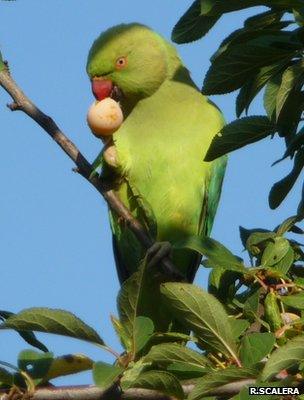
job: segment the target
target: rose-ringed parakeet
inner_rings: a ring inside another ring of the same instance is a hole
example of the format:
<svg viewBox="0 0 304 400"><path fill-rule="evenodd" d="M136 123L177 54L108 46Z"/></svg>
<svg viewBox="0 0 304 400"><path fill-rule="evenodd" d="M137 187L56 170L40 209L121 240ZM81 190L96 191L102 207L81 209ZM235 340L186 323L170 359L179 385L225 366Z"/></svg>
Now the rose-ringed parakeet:
<svg viewBox="0 0 304 400"><path fill-rule="evenodd" d="M203 161L212 139L223 126L223 118L218 108L199 92L174 47L159 35L144 25L134 23L119 25L109 29L100 35L90 49L87 65L87 72L91 80L93 92L98 101L108 97L118 98L124 115L124 122L113 135L113 145L108 146L111 153L104 152L104 174L113 184L119 197L123 202L148 230L157 242L169 242L173 245L189 236L210 234L220 195L226 164L226 157L213 162ZM110 210L110 218L113 235L113 244L118 274L121 283L136 271L145 253L142 247L131 231ZM174 264L190 283L192 282L201 259L194 251L173 249L172 254Z"/></svg>

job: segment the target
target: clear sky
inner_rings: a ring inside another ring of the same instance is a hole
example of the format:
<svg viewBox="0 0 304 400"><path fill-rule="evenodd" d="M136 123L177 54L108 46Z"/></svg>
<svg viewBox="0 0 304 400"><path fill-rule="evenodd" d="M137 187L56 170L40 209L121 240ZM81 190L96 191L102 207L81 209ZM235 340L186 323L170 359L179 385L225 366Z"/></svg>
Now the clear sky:
<svg viewBox="0 0 304 400"><path fill-rule="evenodd" d="M0 180L1 184L0 221L1 309L15 311L34 306L45 306L70 310L97 329L106 342L120 350L108 317L116 312L116 295L119 288L113 260L106 204L97 192L79 176L71 171L73 164L65 155L32 120L19 112L11 113L5 106L10 98L0 90ZM93 99L85 69L87 53L92 42L100 32L113 25L123 22L139 22L147 24L168 39L175 23L190 4L191 0L156 0L152 1L132 0L103 1L99 0L18 0L14 2L0 2L0 48L9 63L13 75L23 89L38 106L51 115L90 160L100 151L101 143L91 135L86 123L86 112ZM222 199L212 236L240 255L242 248L238 235L239 225L249 228L259 227L272 228L295 212L299 195L298 187L276 212L268 208L267 196L271 185L290 169L291 163L286 161L271 169L271 163L281 156L283 148L282 140L267 140L231 154L225 181ZM227 15L202 41L177 47L196 83L200 86L209 65L209 59L219 43L229 32L239 26L248 12ZM112 360L93 345L62 337L38 335L58 355L82 351L96 360ZM15 362L18 352L28 346L13 332L0 332L0 360ZM221 108L227 121L234 119L234 94L213 98ZM63 381L67 383L90 383L90 374L84 374ZM202 270L195 281L204 287L207 279L207 270ZM261 99L252 106L252 113L262 114Z"/></svg>

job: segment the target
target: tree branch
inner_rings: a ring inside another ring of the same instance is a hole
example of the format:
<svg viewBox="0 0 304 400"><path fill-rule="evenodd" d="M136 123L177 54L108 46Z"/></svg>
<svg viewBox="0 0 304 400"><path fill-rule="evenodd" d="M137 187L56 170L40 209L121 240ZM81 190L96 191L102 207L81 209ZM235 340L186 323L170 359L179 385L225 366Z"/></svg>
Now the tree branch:
<svg viewBox="0 0 304 400"><path fill-rule="evenodd" d="M177 400L172 396L166 395L157 391L140 388L132 388L122 392L116 385L105 391L95 386L84 386L38 388L30 399L35 400ZM232 396L240 392L243 387L253 385L257 382L253 379L245 379L239 381L230 383L219 387L207 395L210 396ZM194 385L190 384L183 386L184 393L187 395L193 390ZM11 400L8 394L3 392L2 396L0 390L0 400Z"/></svg>
<svg viewBox="0 0 304 400"><path fill-rule="evenodd" d="M0 84L12 98L14 102L7 106L13 111L19 110L25 113L44 129L44 130L61 148L77 166L77 170L86 180L92 184L95 188L104 198L111 209L120 217L124 220L126 224L136 237L145 249L150 248L154 243L150 236L146 230L124 205L119 199L113 190L108 187L100 178L94 175L92 176L93 170L91 165L70 139L62 132L53 119L41 111L23 92L18 86L11 76L7 67L0 72ZM168 257L162 259L162 266L165 272L172 280L181 281L185 279L179 272Z"/></svg>

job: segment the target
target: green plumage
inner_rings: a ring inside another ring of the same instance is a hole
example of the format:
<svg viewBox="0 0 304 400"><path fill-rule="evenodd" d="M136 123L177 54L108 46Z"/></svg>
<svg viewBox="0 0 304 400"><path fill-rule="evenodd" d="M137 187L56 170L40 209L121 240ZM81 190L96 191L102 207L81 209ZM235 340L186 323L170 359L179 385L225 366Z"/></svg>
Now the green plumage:
<svg viewBox="0 0 304 400"><path fill-rule="evenodd" d="M217 107L200 93L180 59L174 47L148 28L138 24L129 24L112 28L98 38L90 51L87 68L90 77L105 77L112 80L122 91L125 97L121 103L122 108L126 117L122 125L113 137L116 148L121 179L117 190L120 198L138 219L146 226L157 241L168 241L173 244L190 235L209 235L211 230L220 195L226 163L225 157L209 164L203 161L212 139L221 128L224 122L221 114ZM134 235L110 213L117 267L122 282L137 269L144 252ZM196 253L186 250L173 251L173 261L188 280L192 282L200 260ZM128 61L126 68L118 71L115 67L115 61L120 57L126 57ZM117 171L112 176L117 176Z"/></svg>

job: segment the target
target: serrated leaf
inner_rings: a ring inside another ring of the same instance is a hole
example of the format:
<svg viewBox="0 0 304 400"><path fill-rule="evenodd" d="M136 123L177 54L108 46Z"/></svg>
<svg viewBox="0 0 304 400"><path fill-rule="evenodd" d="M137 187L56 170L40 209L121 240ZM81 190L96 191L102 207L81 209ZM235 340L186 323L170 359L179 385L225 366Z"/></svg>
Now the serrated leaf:
<svg viewBox="0 0 304 400"><path fill-rule="evenodd" d="M304 164L304 149L300 149L297 153L294 160L294 165L291 172L284 178L278 182L274 184L270 191L269 198L269 204L271 209L275 209L280 205L292 188L301 172L303 168Z"/></svg>
<svg viewBox="0 0 304 400"><path fill-rule="evenodd" d="M165 332L163 333L156 333L153 335L156 340L158 339L161 340L165 341L166 343L173 342L183 343L184 344L189 341L195 342L198 340L192 336L188 335L178 332Z"/></svg>
<svg viewBox="0 0 304 400"><path fill-rule="evenodd" d="M117 334L124 349L128 350L126 351L131 351L132 347L132 343L130 339L130 338L126 332L124 327L121 323L120 320L112 315L111 316L111 321L116 333Z"/></svg>
<svg viewBox="0 0 304 400"><path fill-rule="evenodd" d="M281 83L282 79L283 71L280 72L271 77L266 85L264 94L263 99L264 107L266 111L267 115L270 120L272 120L276 109L276 102L277 94L279 90Z"/></svg>
<svg viewBox="0 0 304 400"><path fill-rule="evenodd" d="M170 364L169 364L167 368L167 371L175 375L178 379L183 380L188 379L192 379L200 377L204 375L210 371L210 368L191 365L186 362L174 362Z"/></svg>
<svg viewBox="0 0 304 400"><path fill-rule="evenodd" d="M304 335L302 334L292 339L283 346L274 351L266 363L264 368L262 372L261 379L265 381L269 379L273 376L280 372L281 370L289 368L296 365L304 359Z"/></svg>
<svg viewBox="0 0 304 400"><path fill-rule="evenodd" d="M29 344L34 347L44 352L48 352L47 348L42 342L38 340L33 332L29 331L25 332L19 331L17 329L18 334ZM13 313L8 311L0 310L0 320L4 321L6 319L15 314Z"/></svg>
<svg viewBox="0 0 304 400"><path fill-rule="evenodd" d="M178 380L174 375L164 371L156 371L152 370L147 372L142 373L138 378L132 385L132 387L139 388L154 390L158 391L166 395L174 397L178 399L183 399L185 396L181 385Z"/></svg>
<svg viewBox="0 0 304 400"><path fill-rule="evenodd" d="M197 380L197 383L192 391L188 397L188 400L199 400L203 397L206 396L215 389L223 385L234 382L242 380L246 380L250 378L255 378L258 373L254 370L246 368L227 367L226 369L218 370L207 374L203 377Z"/></svg>
<svg viewBox="0 0 304 400"><path fill-rule="evenodd" d="M283 49L270 46L246 43L230 47L215 58L206 75L203 87L202 92L207 95L222 94L231 92L241 87L248 82L248 80L259 72L260 68L290 59L296 50Z"/></svg>
<svg viewBox="0 0 304 400"><path fill-rule="evenodd" d="M198 39L205 35L212 27L218 21L219 17L207 17L201 14L201 9L200 0L195 0L194 2L186 12L180 19L175 26L172 33L172 41L179 43L187 43Z"/></svg>
<svg viewBox="0 0 304 400"><path fill-rule="evenodd" d="M258 311L259 305L260 290L255 290L254 292L249 294L245 302L244 301L244 306L243 311L245 316L248 318L252 319L252 317L256 317Z"/></svg>
<svg viewBox="0 0 304 400"><path fill-rule="evenodd" d="M261 266L265 268L268 268L273 266L279 262L280 262L282 258L286 255L290 247L289 241L286 239L282 237L275 237L268 243L263 253L261 261Z"/></svg>
<svg viewBox="0 0 304 400"><path fill-rule="evenodd" d="M284 72L282 76L281 84L277 93L276 100L276 119L278 120L281 112L285 104L288 97L291 93L296 87L301 87L303 83L304 79L304 61L300 60L293 65L287 68Z"/></svg>
<svg viewBox="0 0 304 400"><path fill-rule="evenodd" d="M242 319L238 319L230 318L229 320L232 331L233 336L235 339L236 340L249 328L250 324L248 320Z"/></svg>
<svg viewBox="0 0 304 400"><path fill-rule="evenodd" d="M271 333L250 333L252 334L245 335L242 339L240 347L239 353L242 363L245 367L249 367L259 362L271 352L274 346L275 342L275 336Z"/></svg>
<svg viewBox="0 0 304 400"><path fill-rule="evenodd" d="M236 345L232 333L227 313L220 302L213 296L194 285L178 283L167 283L161 285L161 292L164 297L167 306L174 314L179 321L189 329L191 329L200 340L208 346L221 352L228 357L232 357L237 361L236 350Z"/></svg>
<svg viewBox="0 0 304 400"><path fill-rule="evenodd" d="M287 306L302 310L304 310L304 292L299 292L299 293L291 295L283 296L280 297L280 300Z"/></svg>
<svg viewBox="0 0 304 400"><path fill-rule="evenodd" d="M96 385L104 390L105 390L112 386L123 372L125 370L121 366L108 364L109 363L100 362L96 362L93 367L93 378Z"/></svg>
<svg viewBox="0 0 304 400"><path fill-rule="evenodd" d="M251 229L247 229L241 226L239 228L241 241L242 241L243 246L249 250L252 245L255 246L262 240L268 239L267 238L276 236L276 233L272 232L268 230L259 228ZM269 234L271 235L268 237L268 233Z"/></svg>
<svg viewBox="0 0 304 400"><path fill-rule="evenodd" d="M260 245L265 242L267 242L270 240L274 240L274 238L278 235L274 232L256 229L253 233L250 234L246 242L246 249L255 256L256 250L256 248L260 248Z"/></svg>
<svg viewBox="0 0 304 400"><path fill-rule="evenodd" d="M302 0L242 0L241 2L238 0L231 0L227 1L217 0L210 0L206 1L202 0L201 5L201 12L210 15L214 15L232 12L241 10L247 8L259 6L280 7L289 9L295 7L299 7L303 6Z"/></svg>
<svg viewBox="0 0 304 400"><path fill-rule="evenodd" d="M242 87L237 97L236 104L236 114L238 118L244 111L248 112L248 109L251 103L256 96L268 81L282 69L285 64L286 66L286 61L283 63L278 63L266 66L261 68L257 74L248 82Z"/></svg>
<svg viewBox="0 0 304 400"><path fill-rule="evenodd" d="M151 338L154 332L154 326L153 322L150 318L139 316L135 318L134 329L134 353L136 354L142 350L147 343Z"/></svg>
<svg viewBox="0 0 304 400"><path fill-rule="evenodd" d="M36 331L57 334L74 338L90 342L97 344L104 345L103 341L94 329L89 326L73 314L67 311L57 309L43 308L29 308L11 316L5 322L0 325L0 329L12 329L24 331Z"/></svg>
<svg viewBox="0 0 304 400"><path fill-rule="evenodd" d="M161 306L160 285L160 279L151 279L151 271L146 271L146 264L144 260L137 272L131 275L131 277L124 282L118 295L117 300L118 310L120 322L123 327L127 337L131 344L131 351L134 351L135 346L134 341L134 335L135 321L138 316L147 317L152 320L156 331L162 332L167 330L168 326L171 321L172 317L165 308Z"/></svg>
<svg viewBox="0 0 304 400"><path fill-rule="evenodd" d="M222 129L214 138L205 157L205 161L212 161L217 158L228 153L265 138L266 137L272 135L276 132L276 127L266 116L253 116L251 117L247 117L236 120L225 126Z"/></svg>
<svg viewBox="0 0 304 400"><path fill-rule="evenodd" d="M18 358L18 367L23 371L27 372L31 377L34 381L36 385L43 381L48 372L53 360L53 353L47 352L49 353L42 353L32 350L24 350L19 353Z"/></svg>
<svg viewBox="0 0 304 400"><path fill-rule="evenodd" d="M274 10L276 9L271 9L271 10L257 14L253 16L246 19L244 23L244 27L248 28L252 28L256 29L260 28L264 28L280 21L284 13L280 11Z"/></svg>
<svg viewBox="0 0 304 400"><path fill-rule="evenodd" d="M279 272L285 276L293 264L295 260L295 255L294 251L292 247L289 247L289 248L286 254L278 263L273 266L273 269ZM283 277L282 277L283 279L285 278Z"/></svg>
<svg viewBox="0 0 304 400"><path fill-rule="evenodd" d="M222 269L240 272L246 271L244 265L240 259L232 254L227 248L220 243L213 239L205 236L191 236L186 239L174 245L174 248L187 248L195 251L208 258L208 267L211 263L211 266L215 268L222 268Z"/></svg>
<svg viewBox="0 0 304 400"><path fill-rule="evenodd" d="M210 364L209 360L203 355L191 349L179 344L173 343L164 343L159 345L153 346L149 352L144 358L144 362L151 362L160 364L166 366L173 363L178 362L182 362L186 363L190 366L204 368Z"/></svg>

